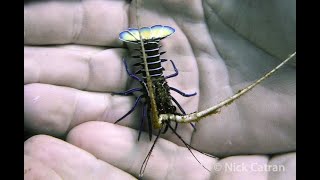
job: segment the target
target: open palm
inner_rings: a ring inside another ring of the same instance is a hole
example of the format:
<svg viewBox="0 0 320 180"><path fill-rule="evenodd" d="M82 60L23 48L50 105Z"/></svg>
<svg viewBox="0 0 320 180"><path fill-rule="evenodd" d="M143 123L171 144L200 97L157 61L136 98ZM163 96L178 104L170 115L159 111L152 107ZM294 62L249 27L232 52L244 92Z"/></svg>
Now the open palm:
<svg viewBox="0 0 320 180"><path fill-rule="evenodd" d="M129 51L118 38L118 33L130 27L136 27L136 12L135 1L69 1L38 1L25 3L25 69L25 84L24 88L25 100L25 130L40 135L34 136L25 142L25 178L60 179L133 179L138 176L141 165L151 146L147 133L143 133L139 143L137 139L141 112L140 108L116 125L112 124L132 107L135 97L112 96L110 92L121 91L140 85L127 76L121 59L130 55ZM162 49L167 52L163 57L174 61L179 71L179 75L168 80L169 85L188 93L198 92L196 96L186 98L172 91L172 95L180 102L187 113L205 109L228 97L252 82L274 67L295 50L295 1L232 1L196 0L192 1L174 0L149 0L142 2L138 11L141 26L150 26L158 24L171 26L176 30L175 34L161 41ZM214 159L196 152L197 159L212 172L206 171L192 156L177 137L170 130L157 142L144 175L145 179L266 179L295 179L295 150L296 146L295 125L295 63L291 63L246 95L224 109L218 114L209 117L196 124L197 132L188 124L180 124L177 131L185 141L202 151L222 159ZM255 171L251 164L264 165L284 165L286 169L282 172L266 171ZM247 171L222 171L218 166L234 163L248 167ZM174 70L169 62L164 62L165 74L171 74Z"/></svg>

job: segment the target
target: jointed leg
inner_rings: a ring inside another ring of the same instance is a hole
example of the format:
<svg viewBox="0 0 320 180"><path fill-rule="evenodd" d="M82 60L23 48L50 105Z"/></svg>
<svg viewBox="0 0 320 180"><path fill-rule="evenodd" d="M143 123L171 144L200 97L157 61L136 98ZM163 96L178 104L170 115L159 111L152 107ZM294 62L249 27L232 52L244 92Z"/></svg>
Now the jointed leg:
<svg viewBox="0 0 320 180"><path fill-rule="evenodd" d="M181 106L177 101L176 99L172 97L172 99L178 107L184 116L185 115L186 115L185 111L184 110ZM190 124L194 129L195 131L196 129L193 123L190 123ZM176 123L175 129L176 131L177 125Z"/></svg>
<svg viewBox="0 0 320 180"><path fill-rule="evenodd" d="M161 59L161 62L166 62L168 60L166 59Z"/></svg>
<svg viewBox="0 0 320 180"><path fill-rule="evenodd" d="M169 127L178 137L188 149L189 151L192 155L197 161L198 163L204 167L207 171L212 172L204 166L197 158L193 153L191 150L192 149L197 151L209 157L215 158L217 158L209 154L202 152L195 148L190 145L184 141L180 135L171 127L169 122L167 122L167 124Z"/></svg>
<svg viewBox="0 0 320 180"><path fill-rule="evenodd" d="M147 113L147 115L148 119L147 117L148 122L147 120L148 124L148 130L150 142L152 139L152 123L151 118L149 113Z"/></svg>
<svg viewBox="0 0 320 180"><path fill-rule="evenodd" d="M176 131L178 126L178 123L176 121L175 124L174 130Z"/></svg>
<svg viewBox="0 0 320 180"><path fill-rule="evenodd" d="M134 104L134 105L130 111L129 111L119 119L115 122L115 124L122 120L123 119L131 113L133 112L137 105L143 95L140 95L136 100Z"/></svg>
<svg viewBox="0 0 320 180"><path fill-rule="evenodd" d="M185 114L186 116L186 114L183 108L182 107L173 96L172 99L178 107L184 116Z"/></svg>
<svg viewBox="0 0 320 180"><path fill-rule="evenodd" d="M142 130L143 123L144 121L147 117L147 104L144 104L143 107L142 116L139 129L138 140L139 141Z"/></svg>
<svg viewBox="0 0 320 180"><path fill-rule="evenodd" d="M152 152L155 145L160 136L163 126L159 129L159 130L157 135L154 141L152 146L149 151L145 159L144 160L142 165L140 169L139 176L139 180L141 180L146 167Z"/></svg>
<svg viewBox="0 0 320 180"><path fill-rule="evenodd" d="M112 95L116 94L117 95L125 95L123 96L131 95L134 93L132 92L141 91L142 91L143 88L133 88L126 91L122 92L113 92Z"/></svg>
<svg viewBox="0 0 320 180"><path fill-rule="evenodd" d="M169 87L171 91L172 90L176 92L185 97L189 97L194 96L197 94L196 92L191 94L187 94L175 88L171 87Z"/></svg>
<svg viewBox="0 0 320 180"><path fill-rule="evenodd" d="M168 128L167 124L166 126L165 124L165 128L163 132L161 133L164 134L167 132Z"/></svg>
<svg viewBox="0 0 320 180"><path fill-rule="evenodd" d="M171 78L177 76L178 74L178 70L172 60L170 60L173 66L175 73L167 76L165 76L165 79Z"/></svg>
<svg viewBox="0 0 320 180"><path fill-rule="evenodd" d="M130 72L129 72L127 63L125 59L123 59L123 63L124 61L126 71L129 76L137 80L142 83L143 81L143 80L134 74Z"/></svg>

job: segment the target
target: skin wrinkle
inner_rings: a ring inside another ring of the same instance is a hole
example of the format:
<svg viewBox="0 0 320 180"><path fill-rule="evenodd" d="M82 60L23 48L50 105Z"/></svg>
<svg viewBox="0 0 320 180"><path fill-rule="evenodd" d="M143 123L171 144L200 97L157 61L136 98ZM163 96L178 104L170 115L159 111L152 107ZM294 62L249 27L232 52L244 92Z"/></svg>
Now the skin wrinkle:
<svg viewBox="0 0 320 180"><path fill-rule="evenodd" d="M134 172L134 168L135 170L134 166L135 162L134 164L135 160L134 158L133 163L131 160L131 163L127 163L131 165L127 168L125 169L122 169L127 172ZM134 176L134 174L130 174L133 176ZM120 168L119 167L119 169L120 169Z"/></svg>
<svg viewBox="0 0 320 180"><path fill-rule="evenodd" d="M92 62L92 55L88 55L88 57L85 57L88 69L87 74L87 80L83 88L81 89L86 90L87 90L90 84L90 80L92 79L92 71L93 67Z"/></svg>
<svg viewBox="0 0 320 180"><path fill-rule="evenodd" d="M203 52L201 52L201 49L200 50L201 53L206 53L207 54L211 57L214 57L212 56L211 56L210 52L206 52L202 50ZM193 50L193 54L196 54L194 52L195 52L194 48L195 49L191 44L192 51ZM208 26L206 25L208 32L209 32ZM188 42L190 42L188 38L188 36L186 36L188 40ZM198 59L195 57L194 55L195 59ZM181 29L183 29L182 27ZM185 32L184 34L186 34ZM199 52L199 54L200 54L200 53ZM197 61L196 60L196 62L197 62Z"/></svg>
<svg viewBox="0 0 320 180"><path fill-rule="evenodd" d="M254 47L261 51L262 54L263 52L266 57L267 55L268 54L264 51L260 49L255 46ZM250 74L246 74L244 73L244 76L248 76L246 77L250 79L251 78L253 81L253 77L251 77L250 78ZM235 67L231 68L233 67L230 67L231 65L229 61L228 64L229 62L228 67L230 70L231 72L233 68L234 69L235 69ZM280 61L278 60L279 59L273 58L275 60L273 64L275 65L278 63L275 61ZM263 72L266 72L270 70L269 68L265 68L265 70ZM247 42L248 42L247 40L242 37L238 37L240 38ZM270 82L271 79L270 79L267 81L265 82ZM224 56L226 56L226 53L224 53ZM259 76L257 75L259 74L255 75L255 76ZM244 71L243 69L242 72L244 72ZM272 58L271 55L270 58ZM224 57L227 58L229 57ZM283 67L286 68L288 67ZM216 14L215 16L217 16ZM268 55L270 55L269 53ZM268 64L270 64L269 62ZM264 73L260 73L262 74ZM221 52L221 49L220 50ZM271 66L270 67L271 69Z"/></svg>
<svg viewBox="0 0 320 180"><path fill-rule="evenodd" d="M294 160L296 159L296 155L295 152L287 152L287 154L283 154L275 155L269 158L268 165L285 165L285 171L281 173L284 173L285 173L286 169L287 171L288 165L290 168L290 162L293 161L293 157L290 156L294 156ZM273 174L269 174L271 173L275 173L275 172L270 171L271 172L268 172L268 177L271 177L269 176ZM279 173L281 172L276 172L277 173ZM281 178L281 175L277 175L280 176ZM291 170L293 169L288 169ZM272 177L274 177L273 175Z"/></svg>
<svg viewBox="0 0 320 180"><path fill-rule="evenodd" d="M139 164L138 168L139 167L140 167L140 166L142 162L142 160L140 164L139 160L140 159L134 158L133 158L129 161L128 159L128 163L126 163L131 165L126 168L122 170L125 170L123 171L130 172L136 172L133 170L138 169L136 168L137 166L135 165ZM133 174L132 174L133 176L135 175ZM138 161L139 163L137 163Z"/></svg>
<svg viewBox="0 0 320 180"><path fill-rule="evenodd" d="M119 78L120 80L125 79L126 83L124 83L125 87L120 89L122 89L122 90L128 85L126 85L128 81L128 80L130 77L129 78L126 72L125 67L123 63L123 60L127 53L124 53L123 56L122 61L119 61L120 65L121 63L120 74L120 78ZM126 52L127 50L128 49L123 48L124 49L125 49Z"/></svg>
<svg viewBox="0 0 320 180"><path fill-rule="evenodd" d="M248 42L253 46L257 48L263 52L271 57L280 61L278 58L268 52L264 49L260 47L260 46L243 35L241 34L229 24L224 21L217 13L215 13L215 10L209 5L211 4L208 4L207 0L206 0L207 6L208 7L209 7L211 11L207 13L203 13L206 14L207 14L207 16L205 15L207 17L211 16L210 12L214 14L216 14L215 15L219 20L219 21L231 30L236 35ZM212 42L214 42L214 40L212 36L211 37ZM210 18L204 18L207 20ZM219 51L219 48L217 48L217 51ZM221 54L220 52L219 54ZM210 33L210 30L209 31Z"/></svg>
<svg viewBox="0 0 320 180"><path fill-rule="evenodd" d="M36 163L37 163L43 166L44 167L48 168L50 170L54 173L55 173L56 176L62 180L63 180L63 179L59 173L58 173L52 168L48 166L43 162L38 159L33 157L29 155L24 153L24 157L25 156L29 158L29 161L34 159ZM31 168L33 168L32 165Z"/></svg>
<svg viewBox="0 0 320 180"><path fill-rule="evenodd" d="M69 179L72 177L78 179L84 179L78 176L85 175L85 180L92 176L93 171L97 172L93 175L101 177L101 175L107 175L116 176L118 175L111 171L109 171L115 169L118 173L123 171L120 171L115 167L106 162L96 158L95 155L80 148L59 139L54 138L46 135L38 135L31 138L25 142L25 154L29 154L33 156L38 157L44 163L53 169L59 172L65 178ZM84 166L87 169L82 169L88 174L82 174L83 172L78 173L74 170L81 170ZM66 162L59 163L58 160L63 160L66 159ZM55 153L58 151L65 152L65 154ZM72 155L74 153L76 157L65 156L68 155ZM127 174L126 178L133 176ZM84 163L82 168L79 163ZM51 161L47 164L46 161ZM76 164L74 163L79 162ZM67 158L70 157L70 159Z"/></svg>
<svg viewBox="0 0 320 180"><path fill-rule="evenodd" d="M73 36L71 42L77 42L79 38L82 31L83 26L84 12L83 6L83 2L81 1L82 2L77 4L79 4L75 9L73 17L74 18L73 23L74 23L73 26L73 34L72 32ZM78 19L75 17L79 17L79 19ZM78 21L80 22L78 26Z"/></svg>
<svg viewBox="0 0 320 180"><path fill-rule="evenodd" d="M226 51L226 47L224 47L223 46L218 49L220 50L222 55L224 55L225 61L229 70L229 74L234 74L232 71L236 69L240 69L241 70L236 72L239 73L241 73L242 79L237 79L235 80L236 82L240 80L243 81L244 78L246 81L251 80L253 81L260 77L260 73L250 74L246 72L250 72L250 67L246 65L236 64L239 62L237 61L232 61L233 58L237 58L237 56L236 54L232 55L231 53L229 58L227 54L226 55L227 52L222 53L224 52L222 51ZM250 44L244 39L240 37L236 36L236 38L239 38L238 41L242 41L239 43L246 43L256 49L259 53L269 57L272 61L271 60L267 63L264 64L267 66L271 66L268 68L262 68L261 64L260 66L255 65L255 66L257 69L261 69L260 71L267 72L268 71L272 68L277 65L276 61L273 61L272 57L266 54L260 49ZM231 84L232 84L236 83L232 79L238 75L233 75L231 79ZM218 45L222 43L218 41L221 41L221 39L216 41ZM239 60L242 58L246 58L241 56L244 56L240 54ZM247 61L247 63L257 63L255 62ZM220 29L218 33L221 33L221 29ZM264 82L264 83L268 82L268 80ZM261 72L261 76L263 73Z"/></svg>
<svg viewBox="0 0 320 180"><path fill-rule="evenodd" d="M198 71L198 77L199 75L199 70L197 60L196 56L195 58L194 47L191 45L190 44L190 42L188 37L183 29L184 28L180 28L181 31L183 35L187 41L189 45L189 46L188 46L190 50L191 48L191 53L193 53L189 56L192 56L197 65ZM179 70L179 74L181 72L185 72L189 73L191 71ZM174 18L173 17L174 22L178 25L179 25L178 21ZM198 82L198 87L196 88L200 89L200 86ZM179 27L183 27L182 25L180 26L176 26Z"/></svg>
<svg viewBox="0 0 320 180"><path fill-rule="evenodd" d="M290 139L288 138L283 138L289 135L286 135L286 132L280 133L282 132L275 130L277 129L281 129L280 126L276 126L282 122L280 121L277 119L278 120L273 120L269 122L266 122L266 124L265 129L269 129L270 130L266 130L271 133L276 132L274 133L281 132L278 134L278 138L277 141L273 144L283 144L281 143L285 141L285 139ZM247 137L254 139L255 144L252 144L252 147L257 146L257 147L261 146L259 142L259 139L261 139L257 137L259 137L260 130L255 129L254 126L255 128L254 124L259 122L254 121L250 121L251 126L247 126L246 128L247 135L248 133ZM275 151L277 152L271 152L270 154L278 153L282 153L279 151ZM247 154L245 153L240 153L243 154ZM255 154L259 154L261 153L257 153ZM267 148L270 149L271 147ZM253 151L252 153L254 153Z"/></svg>
<svg viewBox="0 0 320 180"><path fill-rule="evenodd" d="M69 123L67 126L67 131L72 129L73 128L69 126L73 125L73 121L75 120L75 116L78 108L77 109L78 104L78 100L79 94L80 92L76 90L75 93L76 93L75 97L75 101L73 107L73 112L70 118ZM67 132L66 133L67 135Z"/></svg>
<svg viewBox="0 0 320 180"><path fill-rule="evenodd" d="M178 151L178 148L183 147L178 145L178 144L174 144L176 145L175 148L174 153L170 153L171 157L170 160L171 158L169 165L167 167L166 171L165 175L166 174L164 179L166 180L168 179L168 175L171 174L170 171L175 169L174 166L176 163L175 164L176 160L177 155L176 157L176 155Z"/></svg>
<svg viewBox="0 0 320 180"><path fill-rule="evenodd" d="M51 169L54 173L56 173L57 176L62 180L64 180L64 178L53 168L46 166L47 167ZM41 162L43 165L43 162L39 160L37 161Z"/></svg>
<svg viewBox="0 0 320 180"><path fill-rule="evenodd" d="M34 83L40 83L41 71L41 64L37 59L36 61L36 57L34 60L37 65L38 63L38 69L36 77L38 77L36 79L38 80Z"/></svg>
<svg viewBox="0 0 320 180"><path fill-rule="evenodd" d="M112 58L114 62L118 58L113 58L114 56L118 57L120 55L117 48L113 49L106 49L105 51L93 52L84 54L77 50L69 49L67 45L66 47L57 48L47 49L51 51L49 54L51 57L45 55L44 50L39 48L41 54L38 53L38 56L31 55L30 57L29 53L36 54L28 48L24 50L26 55L24 55L28 57L24 68L26 69L25 74L27 72L31 72L31 75L25 80L26 84L35 83L50 84L54 84L60 86L68 86L67 82L72 82L72 87L80 90L84 90L94 92L107 92L108 88L100 89L108 85L107 82L95 81L96 77L95 74L99 78L103 72L102 72L100 67L98 66L101 61L101 57ZM63 67L63 62L60 55L56 56L54 53L55 50L59 54L64 52L71 57L70 65L76 63L79 65L83 63L84 73L77 73L78 80L70 78L76 73L67 73L67 71L63 71L67 76L66 80L58 79L51 71L47 71L49 64L58 65ZM123 79L124 74L119 74L119 80L121 83L121 78ZM102 82L103 86L96 85L97 82ZM41 71L45 71L45 75L42 75ZM82 78L80 76L87 76L91 76ZM84 72L89 71L88 75ZM121 67L117 66L117 70ZM88 68L88 70L84 69ZM110 72L106 74L110 74ZM123 71L123 69L120 70Z"/></svg>
<svg viewBox="0 0 320 180"><path fill-rule="evenodd" d="M169 153L168 153L170 158L170 162L172 163L164 163L166 164L166 168L165 173L166 171L165 179L169 179L166 177L171 173L169 173L170 171L175 169L174 166L176 163L175 164L176 160L177 155L176 157L176 155L179 150L179 148L180 148L182 147L177 144L170 142L168 142L173 144L173 147L175 147L173 151L172 147L169 148ZM166 156L166 162L168 162L167 159L168 161L168 156ZM158 147L160 151L160 149L162 147Z"/></svg>
<svg viewBox="0 0 320 180"><path fill-rule="evenodd" d="M37 74L36 77L36 81L33 83L40 83L41 71L41 63L37 60L39 59L35 57L34 59L33 57L33 62L35 62L38 66Z"/></svg>
<svg viewBox="0 0 320 180"><path fill-rule="evenodd" d="M90 63L89 61L88 66L92 67L93 70L93 66L94 66L92 62L93 58L91 57L97 56L99 54L105 52L103 51L114 50L119 49L123 51L121 52L125 52L122 49L124 48L120 48L117 47L113 48L105 49L96 53L91 54L89 55L90 59ZM121 66L120 71L119 82L123 82L120 80L125 79L127 79L124 81L128 81L127 78L128 80L127 74L126 72L122 61L120 61ZM96 92L100 92L111 93L117 91L115 90L109 91L105 90L103 91L96 91ZM90 74L94 74L92 70L88 70L90 71ZM85 86L88 88L89 86L90 85ZM92 91L90 92L95 92L95 91L90 90ZM89 80L91 79L89 78L88 78ZM125 82L124 84L126 84ZM92 79L92 76L91 77ZM89 82L88 83L89 85Z"/></svg>
<svg viewBox="0 0 320 180"><path fill-rule="evenodd" d="M106 94L103 95L104 101L105 109L100 116L97 117L100 117L96 120L100 121L100 120L104 122L108 122L107 121L105 118L106 116L107 118L110 111L108 111L110 108L111 107L107 105L110 104L106 102L110 102L110 96L109 96ZM108 96L109 98L106 97Z"/></svg>
<svg viewBox="0 0 320 180"><path fill-rule="evenodd" d="M186 7L182 7L185 11L174 12L177 14L171 15L178 18L181 18L187 22L198 22L198 21L203 19L203 11L200 12L197 5L195 4L199 3L197 2L193 0L186 0L188 1L184 3L186 4L182 4L180 2L176 1L177 4L174 4L174 2L172 2L167 0L163 3L165 3L166 8L170 10L171 11L175 11L180 6L184 6L186 5ZM171 4L173 3L173 5ZM161 4L162 6L162 3Z"/></svg>

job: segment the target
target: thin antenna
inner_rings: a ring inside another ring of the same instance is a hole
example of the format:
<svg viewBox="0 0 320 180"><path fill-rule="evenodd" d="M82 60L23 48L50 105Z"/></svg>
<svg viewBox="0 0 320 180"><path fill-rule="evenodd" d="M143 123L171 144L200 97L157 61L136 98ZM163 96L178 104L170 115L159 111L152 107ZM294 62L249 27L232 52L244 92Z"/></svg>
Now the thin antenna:
<svg viewBox="0 0 320 180"><path fill-rule="evenodd" d="M139 23L140 18L138 13L138 9L139 3L137 3L141 0L136 0L136 18L139 35L140 43L142 50L144 67L146 72L147 87L150 99L152 122L153 120L153 127L157 129L161 127L163 125L159 123L157 107L155 99L154 91L150 75L148 68L145 51L144 44L140 30L140 21Z"/></svg>
<svg viewBox="0 0 320 180"><path fill-rule="evenodd" d="M218 113L222 107L226 107L226 106L231 104L231 103L245 94L252 89L257 85L269 77L275 72L279 69L296 55L296 52L292 54L285 60L269 72L267 73L262 77L250 85L243 89L238 91L237 93L230 97L222 101L218 104L207 109L202 111L189 114L183 116L171 114L160 114L159 117L159 121L160 125L163 121L175 121L179 123L184 123L197 122L206 117L210 115Z"/></svg>
<svg viewBox="0 0 320 180"><path fill-rule="evenodd" d="M192 155L201 166L209 172L212 172L204 166L197 158L194 154L191 149L193 149L203 154L213 158L217 158L213 156L206 153L200 151L194 148L183 140L181 136L172 128L169 122L166 122L169 127L174 133L174 134L178 136L178 137L183 143L185 145Z"/></svg>
<svg viewBox="0 0 320 180"><path fill-rule="evenodd" d="M154 140L153 144L148 153L145 159L144 160L142 165L140 169L139 175L139 179L143 177L143 174L147 166L147 164L151 155L152 152L156 143L160 136L163 126L160 128L155 140Z"/></svg>

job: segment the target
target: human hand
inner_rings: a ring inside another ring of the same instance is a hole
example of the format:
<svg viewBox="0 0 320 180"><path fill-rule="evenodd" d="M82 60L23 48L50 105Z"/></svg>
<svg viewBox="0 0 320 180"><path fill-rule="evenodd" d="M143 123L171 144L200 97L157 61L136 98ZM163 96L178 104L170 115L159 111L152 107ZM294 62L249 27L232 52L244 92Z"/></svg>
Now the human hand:
<svg viewBox="0 0 320 180"><path fill-rule="evenodd" d="M48 134L33 137L25 142L25 177L44 176L59 179L131 179L138 175L142 162L152 144L146 134L137 143L137 131L140 120L139 110L120 122L120 126L111 124L132 107L133 97L110 96L110 92L124 90L135 85L126 74L122 62L122 57L126 56L126 52L118 38L118 33L130 27L136 27L135 14L135 2L115 1L51 2L33 2L25 4L25 124L26 130L41 134ZM168 80L169 85L187 92L198 92L197 97L185 98L173 93L172 94L182 105L187 112L202 110L219 102L255 80L274 67L295 50L295 2L280 2L276 5L269 2L253 2L246 4L237 0L228 4L224 1L158 1L150 0L143 2L139 10L141 26L149 26L157 24L168 25L176 29L176 33L162 41L163 49L168 52L163 56L174 61L180 72L179 76ZM285 153L295 150L295 66L292 64L285 67L268 80L231 105L225 108L218 114L207 118L196 124L197 128L196 132L188 125L180 125L177 132L191 145L203 151L223 158L220 163L238 163L281 164L286 165L286 172L228 172L216 170L214 166L218 161L195 152L199 160L213 172L208 172L198 164L187 149L181 146L179 139L169 130L156 145L143 178L150 179L209 179L220 179L233 177L237 179L256 179L269 177L288 179L295 177L295 153L283 154L270 159L264 154ZM173 70L169 63L164 63L165 73L169 73ZM62 137L65 142L51 136ZM247 156L245 154L261 154Z"/></svg>

